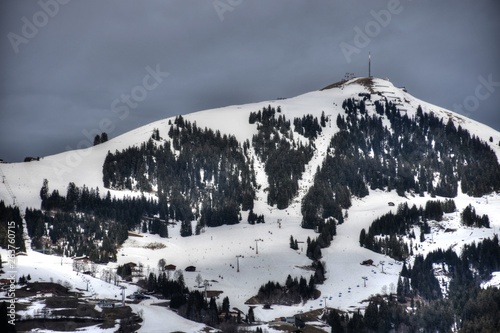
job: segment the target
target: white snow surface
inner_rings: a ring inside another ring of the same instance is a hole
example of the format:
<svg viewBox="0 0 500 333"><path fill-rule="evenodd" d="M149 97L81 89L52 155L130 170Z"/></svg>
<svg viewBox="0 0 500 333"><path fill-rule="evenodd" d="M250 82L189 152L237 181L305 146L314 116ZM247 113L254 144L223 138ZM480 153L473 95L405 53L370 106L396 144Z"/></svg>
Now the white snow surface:
<svg viewBox="0 0 500 333"><path fill-rule="evenodd" d="M288 120L310 114L319 118L323 110L331 119L315 143L317 149L299 184L299 194L287 209L281 210L268 206L263 190L257 192L254 213L265 215L266 224L250 225L246 223L247 213L243 213L243 220L240 224L207 229L200 236L180 237L179 226L169 226L170 238L166 239L153 235L142 237L129 237L120 250L117 263L108 264L109 269L128 262L142 263L147 271L156 271L158 260L162 258L181 269L191 265L196 266L196 273L184 272L185 282L190 289L198 288L194 278L199 274L211 283L210 289L223 291L218 302L228 295L231 305L246 313L250 307L244 302L256 294L260 286L270 280L284 284L287 275L309 277L312 272L304 268L312 262L305 255L306 243L298 244L302 248L296 251L289 248L290 236L305 242L308 237L316 237L315 231L302 229L300 207L301 199L313 182L315 169L322 163L331 138L338 130L335 121L338 114L343 112L341 105L346 98L360 98L357 93L369 91L353 79L340 87L307 93L293 98L206 110L183 116L186 120L196 122L197 126L219 130L224 134L232 134L242 143L257 133L256 126L248 123L249 113L268 105L280 107ZM327 280L319 287L321 298L294 306L273 306L271 310L264 310L261 305L254 308L256 318L264 322L325 306L348 310L363 308L368 297L396 286L402 263L360 247L358 242L361 229L367 229L375 218L397 208L398 203L424 205L430 197L400 197L396 193L376 190L363 199L353 198L348 218L337 229L337 233L330 247L323 250L323 260L326 264ZM40 208L39 194L43 179L48 179L50 191L57 189L65 195L68 182L74 182L77 186L98 187L102 196L106 193L102 180L102 166L107 153L143 143L149 139L154 128L158 128L162 137L167 139L168 123L172 118L158 121L133 130L94 147L47 156L37 161L26 163L0 164L0 177L5 176L4 183L0 184L0 199L11 205L15 195L15 203L23 210L28 207ZM418 253L426 253L435 249L453 246L458 252L463 245L492 236L500 226L500 194L492 194L477 199L461 194L455 200L459 212L471 202L479 214L489 214L492 229L474 229L461 227L458 213L447 214L445 221L433 227L433 236L418 245ZM500 133L489 127L450 111L420 100L394 86L388 80L374 79L374 90L383 92L387 97L398 98L411 118L419 104L425 112L433 112L446 120L450 118L489 144L500 157ZM86 282L72 270L71 259L52 256L28 250L28 255L17 257L16 271L18 276L30 274L33 281L67 281L75 288L86 289ZM145 320L140 332L200 332L205 326L185 320L166 308L154 305L155 300L146 300L131 307L136 311L142 310ZM121 300L119 287L87 276L92 288L86 296ZM262 165L256 162L257 180L262 184L267 180ZM158 250L147 249L143 246L153 242L163 243L166 247ZM141 195L128 191L110 191L112 196ZM498 272L486 286L499 286L500 280ZM366 259L374 260L374 266L364 266L359 264ZM126 293L130 294L136 290L135 286L127 285ZM239 260L240 272L236 271L237 255L244 256ZM368 112L375 112L371 102L367 107ZM263 239L258 244L258 254L256 254L256 239ZM372 93L372 102L381 97ZM457 231L445 233L447 226ZM8 253L2 249L0 252L5 259ZM94 327L86 331L104 331ZM362 276L368 278L364 288ZM395 202L395 207L388 206L388 202ZM493 144L488 141L492 136Z"/></svg>

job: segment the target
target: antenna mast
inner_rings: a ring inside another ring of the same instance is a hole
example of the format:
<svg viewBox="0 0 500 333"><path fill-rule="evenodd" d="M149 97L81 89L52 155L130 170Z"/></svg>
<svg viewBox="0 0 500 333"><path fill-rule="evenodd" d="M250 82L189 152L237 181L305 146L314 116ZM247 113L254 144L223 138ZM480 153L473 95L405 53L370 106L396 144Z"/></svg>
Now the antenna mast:
<svg viewBox="0 0 500 333"><path fill-rule="evenodd" d="M369 51L369 73L368 77L371 78L371 54Z"/></svg>

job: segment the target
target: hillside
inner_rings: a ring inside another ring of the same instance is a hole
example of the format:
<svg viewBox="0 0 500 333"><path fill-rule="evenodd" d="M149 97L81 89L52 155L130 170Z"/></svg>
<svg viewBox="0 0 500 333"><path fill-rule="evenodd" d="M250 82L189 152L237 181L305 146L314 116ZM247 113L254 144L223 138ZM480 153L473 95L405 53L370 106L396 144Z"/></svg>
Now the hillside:
<svg viewBox="0 0 500 333"><path fill-rule="evenodd" d="M31 249L44 247L64 256L88 256L99 264L97 272L132 262L143 266L143 275L159 274L158 261L162 259L180 269L195 265L195 272L184 272L185 285L191 290L200 290L197 275L209 282L209 289L223 292L217 302L228 296L231 309L236 308L247 314L251 307L247 302L270 280L284 285L287 277L313 279L320 296L288 305L273 304L271 309L263 309L264 300L255 304L254 317L264 322L325 307L354 312L368 307L371 295L395 293L405 260L384 254L390 246L376 252L360 246L360 232L368 229L374 220L390 212L397 213L399 203L425 207L428 201L453 198L457 209L429 221L426 233L420 222L412 225L397 239L411 249L403 258L412 266L417 256L452 247L458 253L469 244L493 237L500 225L500 166L500 133L487 126L418 99L384 79L356 78L296 97L203 111L157 121L87 149L70 151L25 163L1 164L0 200L19 207L28 238L26 248L27 256L17 258L17 276L29 274L34 281L60 280L69 282L73 288L84 289L86 284L72 269L71 259L38 254ZM149 300L132 306L135 312L142 310L146 319L141 331L155 333L152 323L161 312ZM90 279L95 297L119 299L119 288L100 281L101 273ZM460 213L471 204L479 216L489 215L489 228L462 225ZM202 326L176 319L169 329L199 331ZM324 277L311 267L319 262L324 266ZM410 237L411 231L424 235L420 242ZM290 237L298 241L296 249L290 248ZM127 236L127 231L134 231L144 237ZM127 295L138 288L127 284ZM374 261L371 266L359 264L368 259ZM176 316L166 308L161 315ZM147 248L156 243L161 245L159 249ZM387 234L376 235L378 241ZM1 256L8 257L4 248Z"/></svg>

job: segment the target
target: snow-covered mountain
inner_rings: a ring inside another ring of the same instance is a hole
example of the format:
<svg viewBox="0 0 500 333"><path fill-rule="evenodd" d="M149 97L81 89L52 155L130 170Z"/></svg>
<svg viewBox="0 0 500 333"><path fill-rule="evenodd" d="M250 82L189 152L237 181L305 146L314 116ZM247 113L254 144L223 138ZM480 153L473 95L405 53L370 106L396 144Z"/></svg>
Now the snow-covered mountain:
<svg viewBox="0 0 500 333"><path fill-rule="evenodd" d="M183 115L183 119L203 129L207 128L236 138L239 143L251 142L259 132L259 126L249 122L249 115L270 106L281 110L280 114L291 120L309 115L319 119L323 116L326 121L317 138L311 140L300 134L294 134L294 141L305 144L313 143L314 151L298 181L298 189L285 209L268 204L269 179L265 163L252 148L246 157L252 160L256 183L253 212L264 215L265 223L252 225L247 222L249 211L241 211L241 223L203 229L199 235L180 237L180 223L168 226L169 239L146 233L139 237L129 237L119 249L116 263L108 263L106 267L113 268L129 262L142 263L147 271L158 271L157 264L161 258L181 269L191 266L196 266L196 273L185 272L184 277L188 288L198 289L197 275L210 282L209 289L223 292L220 297L228 296L232 306L247 314L250 305L244 303L257 294L259 287L269 281L284 283L289 273L292 277L309 276L311 261L306 255L306 239L319 236L314 230L302 228L302 205L304 197L314 184L317 172L331 152L330 144L333 137L340 131L335 119L346 114L343 104L347 99L362 100L368 93L371 97L365 100L366 114L376 115L376 102L393 104L410 119L416 118L419 106L425 114L432 114L446 124L450 120L489 146L499 160L500 154L500 132L456 113L422 101L384 79L356 78L292 98L225 107ZM395 212L399 203L423 205L431 198L430 193L398 195L395 190L368 189L368 195L362 197L352 196L350 208L341 210L345 216L344 223L337 225L337 233L329 247L323 249L322 260L326 267L326 281L316 286L322 297L296 305L288 306L273 305L271 309L255 308L255 317L265 322L326 306L346 310L364 309L365 301L372 295L389 292L397 285L402 263L359 246L359 236L362 229L368 229L374 219L390 211ZM159 145L172 140L166 134L176 118L168 118L146 125L90 148L65 152L26 163L0 164L0 176L4 177L0 189L0 197L6 204L19 206L22 212L27 208L41 209L40 190L45 178L51 189L65 194L70 181L78 187L99 188L102 197L109 190L111 197L142 196L141 191L127 189L106 189L103 180L103 166L109 152L121 151L133 146L139 147L151 138L155 130L159 130L161 138ZM426 240L415 247L415 254L453 246L458 251L466 244L492 236L500 226L500 195L494 192L478 197L463 194L459 187L455 201L458 212L446 214L444 220L431 226L432 233L426 236ZM70 282L73 287L83 289L86 282L73 272L69 257L62 260L33 251L27 246L27 256L17 257L17 276L30 274L34 281L54 279ZM169 331L184 330L199 331L203 325L189 323L166 309L159 310L148 301L133 306L134 311L143 310L145 318L142 332L166 332L159 321L159 316L171 317ZM489 215L491 228L469 228L461 225L459 212L470 204L474 205L477 213ZM94 278L88 277L98 298L119 298L120 289ZM290 248L290 235L300 241L298 251ZM381 115L380 120L385 127L391 129L390 120ZM157 198L157 188L153 187L153 191L143 194L150 198ZM160 243L165 246L160 249L147 248L151 243ZM373 259L374 266L359 265L364 260ZM128 286L128 294L137 287ZM489 284L498 285L498 281L492 280Z"/></svg>

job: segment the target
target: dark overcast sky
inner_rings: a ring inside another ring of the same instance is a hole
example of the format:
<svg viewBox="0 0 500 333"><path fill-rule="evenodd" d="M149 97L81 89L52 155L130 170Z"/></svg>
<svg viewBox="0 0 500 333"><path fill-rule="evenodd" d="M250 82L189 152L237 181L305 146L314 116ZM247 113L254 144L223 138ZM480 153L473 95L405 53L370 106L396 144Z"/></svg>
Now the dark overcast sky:
<svg viewBox="0 0 500 333"><path fill-rule="evenodd" d="M459 111L456 105L463 105L463 114L500 130L500 12L497 0L399 1L356 1L238 0L194 1L62 0L12 1L0 3L0 158L9 161L20 161L26 156L44 156L75 148L87 140L85 133L95 133L104 120L113 128L107 135L113 137L144 124L170 116L210 108L292 96L318 89L343 78L346 72L366 77L368 51L372 53L372 75L389 79L398 86L406 86L414 96L446 108ZM169 73L153 76L149 73L156 70ZM123 95L133 95L128 102Z"/></svg>

